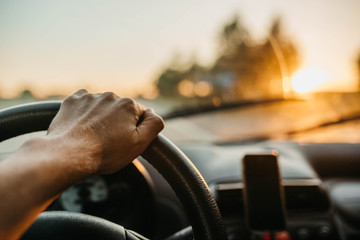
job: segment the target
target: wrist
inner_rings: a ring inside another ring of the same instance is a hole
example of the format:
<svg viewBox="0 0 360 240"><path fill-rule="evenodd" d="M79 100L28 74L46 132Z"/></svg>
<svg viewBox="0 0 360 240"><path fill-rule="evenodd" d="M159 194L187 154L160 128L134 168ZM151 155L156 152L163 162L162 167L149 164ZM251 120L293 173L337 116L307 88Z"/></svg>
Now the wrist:
<svg viewBox="0 0 360 240"><path fill-rule="evenodd" d="M22 150L34 155L39 159L52 166L61 169L64 173L68 173L69 177L73 178L77 181L87 176L97 172L100 164L101 151L98 150L101 149L92 143L83 139L76 139L65 135L56 135L54 136L50 135L34 138L29 140L23 145Z"/></svg>

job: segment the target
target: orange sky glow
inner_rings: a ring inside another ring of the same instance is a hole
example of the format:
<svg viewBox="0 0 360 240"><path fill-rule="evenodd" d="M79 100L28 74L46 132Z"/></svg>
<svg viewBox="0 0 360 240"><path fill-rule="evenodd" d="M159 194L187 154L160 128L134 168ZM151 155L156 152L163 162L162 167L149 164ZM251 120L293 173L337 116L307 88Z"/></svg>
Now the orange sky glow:
<svg viewBox="0 0 360 240"><path fill-rule="evenodd" d="M150 97L155 93L153 83L163 68L169 64L174 54L179 54L185 60L195 56L200 64L210 66L214 61L218 53L217 45L219 32L223 25L236 14L240 16L254 38L260 41L265 38L272 19L278 15L282 18L286 34L298 45L302 58L302 67L292 77L293 86L300 89L301 79L307 78L308 84L318 81L310 91L355 91L357 87L358 75L355 62L360 54L360 32L357 27L360 20L360 3L356 0L342 1L338 0L298 1L276 0L253 0L195 1L185 0L176 2L170 1L108 1L92 0L70 1L16 1L6 0L0 2L0 97L14 97L25 89L29 89L39 97L45 97L49 95L66 95L80 88L86 88L93 92L114 91L123 96L135 96L145 92ZM305 70L310 68L321 69L323 76L315 71L310 74ZM326 80L322 79L326 75Z"/></svg>

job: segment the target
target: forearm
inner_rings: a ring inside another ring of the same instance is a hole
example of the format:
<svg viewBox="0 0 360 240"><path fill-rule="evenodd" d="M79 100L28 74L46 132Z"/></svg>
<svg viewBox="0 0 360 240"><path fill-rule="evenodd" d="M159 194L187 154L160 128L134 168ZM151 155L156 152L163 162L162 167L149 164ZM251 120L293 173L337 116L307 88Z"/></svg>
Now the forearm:
<svg viewBox="0 0 360 240"><path fill-rule="evenodd" d="M9 239L18 238L33 221L38 214L42 211L63 191L77 181L85 177L93 172L92 166L86 163L92 159L83 159L91 157L89 146L85 143L80 143L68 138L58 137L54 138L48 137L44 137L31 140L27 142L11 157L0 164L0 176L1 176L0 189L1 196L0 203L0 239Z"/></svg>
<svg viewBox="0 0 360 240"><path fill-rule="evenodd" d="M80 90L64 99L59 111L48 128L48 136L29 141L22 146L14 155L0 164L0 239L13 239L18 238L46 206L64 190L81 179L93 173L114 173L128 164L145 150L150 143L164 127L163 120L151 110L139 106L134 100L127 98L120 98L113 93L95 94L90 94L85 90Z"/></svg>

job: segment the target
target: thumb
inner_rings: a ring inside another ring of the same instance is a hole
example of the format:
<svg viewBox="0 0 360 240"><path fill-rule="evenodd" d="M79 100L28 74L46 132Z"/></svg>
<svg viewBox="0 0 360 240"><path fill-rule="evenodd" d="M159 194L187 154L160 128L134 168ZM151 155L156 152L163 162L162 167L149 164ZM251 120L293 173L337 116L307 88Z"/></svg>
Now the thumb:
<svg viewBox="0 0 360 240"><path fill-rule="evenodd" d="M137 130L138 134L141 139L146 140L146 145L150 144L150 143L159 133L164 127L164 122L162 118L158 115L151 109L146 109L143 113L141 123L137 126Z"/></svg>

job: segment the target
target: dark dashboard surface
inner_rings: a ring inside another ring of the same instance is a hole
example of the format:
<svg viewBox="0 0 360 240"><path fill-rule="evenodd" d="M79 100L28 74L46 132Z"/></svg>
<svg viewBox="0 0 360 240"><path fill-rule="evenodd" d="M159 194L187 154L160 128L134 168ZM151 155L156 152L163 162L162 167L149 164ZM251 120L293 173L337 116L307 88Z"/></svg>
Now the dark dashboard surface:
<svg viewBox="0 0 360 240"><path fill-rule="evenodd" d="M244 143L214 144L209 143L181 144L180 147L196 166L204 177L216 199L225 221L229 239L264 239L264 233L251 232L246 226L244 214L243 187L241 161L245 154L277 151L285 194L287 213L287 229L282 234L293 239L360 239L360 148L359 144L309 144L301 145L291 142L280 142L264 141L256 143ZM152 239L161 239L187 226L188 222L180 204L170 187L154 168L140 157L130 168L111 176L99 176L97 181L90 181L90 185L101 187L103 183L109 197L103 201L91 201L91 196L95 194L104 194L104 192L91 190L89 183L83 183L76 191L69 189L66 193L68 198L85 206L80 211L86 213L100 216L121 224L129 228L137 231ZM57 210L71 210L61 196L50 208Z"/></svg>

